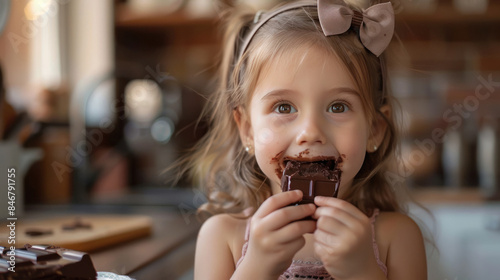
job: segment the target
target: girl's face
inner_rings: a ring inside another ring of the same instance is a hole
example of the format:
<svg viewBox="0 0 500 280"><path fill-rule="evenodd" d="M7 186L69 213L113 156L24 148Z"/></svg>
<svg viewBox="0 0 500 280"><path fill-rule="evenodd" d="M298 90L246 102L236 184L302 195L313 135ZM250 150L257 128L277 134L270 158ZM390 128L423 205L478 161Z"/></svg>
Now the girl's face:
<svg viewBox="0 0 500 280"><path fill-rule="evenodd" d="M281 192L280 183L281 175L284 168L284 160L298 158L303 161L314 161L321 157L342 157L341 169L342 173L339 197L342 197L343 190L350 186L363 163L366 153L374 144L370 137L367 119L358 90L344 66L337 57L327 53L316 47L310 48L305 47L288 55L271 60L261 73L251 98L247 116L239 124L243 143L253 145L257 162L264 173L270 179L273 193Z"/></svg>

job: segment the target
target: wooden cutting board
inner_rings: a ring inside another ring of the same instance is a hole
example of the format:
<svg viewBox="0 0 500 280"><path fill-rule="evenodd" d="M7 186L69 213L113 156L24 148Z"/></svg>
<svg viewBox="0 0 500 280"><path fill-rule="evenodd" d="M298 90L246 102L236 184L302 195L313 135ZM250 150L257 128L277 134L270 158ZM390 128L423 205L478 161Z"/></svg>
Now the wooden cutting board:
<svg viewBox="0 0 500 280"><path fill-rule="evenodd" d="M61 217L50 219L25 221L21 218L16 221L15 238L15 243L16 247L22 247L26 244L40 244L53 245L84 252L89 252L120 243L126 242L152 234L152 221L149 216L137 215L72 215L70 216ZM8 244L8 240L10 233L9 227L2 221L2 225L0 228L0 246L10 247L13 244Z"/></svg>

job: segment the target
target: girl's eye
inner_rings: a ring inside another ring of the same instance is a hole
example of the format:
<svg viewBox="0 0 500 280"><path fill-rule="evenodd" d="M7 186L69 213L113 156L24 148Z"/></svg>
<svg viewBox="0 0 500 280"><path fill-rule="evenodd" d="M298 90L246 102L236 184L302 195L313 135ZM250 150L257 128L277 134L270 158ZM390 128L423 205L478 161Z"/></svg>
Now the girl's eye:
<svg viewBox="0 0 500 280"><path fill-rule="evenodd" d="M343 103L334 103L329 107L328 111L332 113L343 113L348 111L349 109L347 105Z"/></svg>
<svg viewBox="0 0 500 280"><path fill-rule="evenodd" d="M274 111L281 114L289 114L297 112L297 111L293 106L289 104L283 103L284 104L280 104L275 107Z"/></svg>

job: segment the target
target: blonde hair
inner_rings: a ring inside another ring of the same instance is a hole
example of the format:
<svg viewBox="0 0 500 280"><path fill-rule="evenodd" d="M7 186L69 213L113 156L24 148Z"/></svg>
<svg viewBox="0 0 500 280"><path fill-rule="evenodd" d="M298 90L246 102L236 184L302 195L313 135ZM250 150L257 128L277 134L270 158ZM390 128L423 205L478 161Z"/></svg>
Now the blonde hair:
<svg viewBox="0 0 500 280"><path fill-rule="evenodd" d="M238 109L244 112L257 81L261 69L273 58L282 56L291 47L318 47L340 58L362 95L362 102L370 123L379 115L389 124L384 140L376 152L366 154L365 161L344 198L369 215L375 207L383 211L404 211L397 198L396 192L383 175L388 170L398 143L396 127L393 115L386 117L379 110L382 105L392 107L392 100L388 87L382 85L382 77L386 77L383 53L380 59L367 51L359 41L357 33L351 30L341 35L326 37L322 33L316 8L306 7L285 12L277 15L261 27L252 40L242 58L238 57L239 49L245 35L251 28L256 13L240 7L227 10L224 16L224 44L217 77L218 87L209 99L203 112L203 116L209 124L209 130L191 151L190 155L181 161L184 167L182 172L188 172L195 185L199 186L207 192L208 201L198 209L211 214L222 213L238 213L251 206L255 210L272 194L269 180L260 169L254 157L244 151L234 119L234 112ZM349 5L354 9L361 10L359 6Z"/></svg>

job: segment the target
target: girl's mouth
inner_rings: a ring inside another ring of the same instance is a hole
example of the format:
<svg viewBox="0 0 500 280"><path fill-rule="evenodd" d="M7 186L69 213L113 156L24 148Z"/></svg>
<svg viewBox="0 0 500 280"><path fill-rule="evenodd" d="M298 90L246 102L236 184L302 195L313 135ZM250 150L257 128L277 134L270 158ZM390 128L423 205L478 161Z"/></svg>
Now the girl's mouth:
<svg viewBox="0 0 500 280"><path fill-rule="evenodd" d="M316 157L309 158L297 157L285 157L280 164L278 169L276 170L279 178L281 178L285 169L290 163L296 166L303 166L300 168L301 176L308 176L313 175L320 170L328 170L332 171L338 169L336 170L340 170L341 165L342 161L342 157L326 156L320 156Z"/></svg>
<svg viewBox="0 0 500 280"><path fill-rule="evenodd" d="M295 161L301 163L313 163L319 165L324 166L329 169L332 170L338 166L337 158L334 157L330 159L324 158L326 159L322 159L320 156L320 159L313 159L309 160L305 159L294 159L288 158L283 161L283 164L286 168L287 163L291 161Z"/></svg>
<svg viewBox="0 0 500 280"><path fill-rule="evenodd" d="M309 157L310 151L311 150L307 149L294 156L283 156L285 152L284 150L280 152L273 157L270 162L272 165L273 163L277 164L277 168L275 170L277 177L281 180L282 176L288 162L293 161L300 162L319 163L319 164L327 167L327 169L332 170L336 169L340 170L342 166L343 159L347 158L342 154L339 156L317 156Z"/></svg>
<svg viewBox="0 0 500 280"><path fill-rule="evenodd" d="M293 168L297 170L297 175L304 176L313 176L318 173L324 172L324 171L328 172L330 171L339 170L338 165L337 159L324 159L308 161L288 159L284 161L285 169Z"/></svg>

